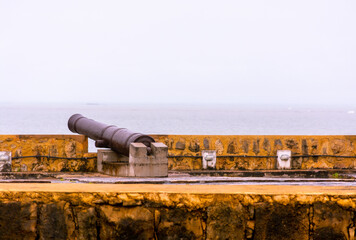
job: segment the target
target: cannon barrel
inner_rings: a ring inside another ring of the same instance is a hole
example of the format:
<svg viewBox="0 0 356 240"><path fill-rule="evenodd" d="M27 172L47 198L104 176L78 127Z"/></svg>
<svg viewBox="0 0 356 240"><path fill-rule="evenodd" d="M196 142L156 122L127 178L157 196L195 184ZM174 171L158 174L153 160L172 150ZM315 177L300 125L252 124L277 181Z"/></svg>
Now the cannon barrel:
<svg viewBox="0 0 356 240"><path fill-rule="evenodd" d="M129 130L125 128L120 128L113 125L109 125L92 120L85 117L80 114L74 114L69 118L68 123L68 127L73 133L77 133L85 135L92 139L96 141L96 147L108 147L116 152L124 155L129 156L129 152L130 144L136 142L142 143L148 147L148 153L150 153L150 143L155 141L152 137L140 133L136 133Z"/></svg>

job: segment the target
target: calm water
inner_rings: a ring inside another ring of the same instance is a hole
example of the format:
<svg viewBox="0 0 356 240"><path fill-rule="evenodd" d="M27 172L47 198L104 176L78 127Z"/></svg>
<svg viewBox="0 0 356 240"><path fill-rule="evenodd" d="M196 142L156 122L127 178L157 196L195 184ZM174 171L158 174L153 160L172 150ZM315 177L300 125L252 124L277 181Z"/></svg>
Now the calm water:
<svg viewBox="0 0 356 240"><path fill-rule="evenodd" d="M220 105L209 106L205 105L120 105L70 104L61 105L57 104L43 104L39 105L21 104L0 104L0 134L71 134L67 127L67 121L72 114L80 113L89 118L148 134L197 134L246 135L356 135L356 108L344 106L335 107L299 107L277 106L254 106Z"/></svg>

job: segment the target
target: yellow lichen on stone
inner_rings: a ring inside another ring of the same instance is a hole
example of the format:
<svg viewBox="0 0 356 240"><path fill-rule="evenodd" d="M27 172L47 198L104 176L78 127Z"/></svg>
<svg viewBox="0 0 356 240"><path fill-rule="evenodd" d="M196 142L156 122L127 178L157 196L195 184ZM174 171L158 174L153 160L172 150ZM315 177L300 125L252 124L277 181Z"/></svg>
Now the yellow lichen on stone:
<svg viewBox="0 0 356 240"><path fill-rule="evenodd" d="M271 197L274 199L272 200L280 204L285 205L290 204L292 202L290 197L292 196L289 195L278 195Z"/></svg>
<svg viewBox="0 0 356 240"><path fill-rule="evenodd" d="M16 172L39 171L95 171L95 163L94 159L85 160L73 159L64 159L67 158L80 158L86 156L88 149L88 141L87 137L80 135L0 135L0 151L11 151L13 159L12 164L12 170ZM35 156L30 159L29 156Z"/></svg>
<svg viewBox="0 0 356 240"><path fill-rule="evenodd" d="M327 157L316 157L292 158L292 168L297 169L330 169L332 168L351 169L355 168L355 161L351 158L342 158L342 156L356 156L356 136L272 136L216 135L207 136L201 135L152 135L156 141L168 142L169 156L180 156L178 157L169 159L169 169L174 170L196 170L201 169L201 159L188 156L200 156L202 150L216 150L218 156L216 165L216 169L223 170L251 170L276 169L276 158L245 158L233 157L233 155L264 156L277 156L277 150L291 150L293 155L339 155L341 158ZM219 155L225 156L227 155L232 157L219 157Z"/></svg>
<svg viewBox="0 0 356 240"><path fill-rule="evenodd" d="M153 135L154 139L168 145L170 157L168 161L169 170L200 170L202 166L202 159L200 158L202 150L216 150L218 156L215 169L222 170L259 170L276 168L276 157L277 150L291 150L293 155L337 155L341 158L329 157L314 157L292 158L292 169L355 169L355 158L345 158L341 156L356 156L356 136L259 136L213 135L209 136L199 135ZM11 151L13 156L12 167L13 171L96 171L96 153L87 153L88 147L88 140L85 136L77 135L0 135L0 151ZM45 156L72 158L79 158L86 157L91 159L52 159ZM252 158L254 156L272 156L269 158ZM39 156L31 158L15 158L23 156ZM234 156L240 156L247 155L252 157L248 158Z"/></svg>
<svg viewBox="0 0 356 240"><path fill-rule="evenodd" d="M155 185L79 184L10 184L0 184L0 210L2 214L0 221L0 233L8 232L7 239L40 239L115 239L127 235L135 239L166 239L170 236L179 239L247 239L251 238L264 239L268 236L273 239L343 239L351 239L354 235L354 216L356 197L356 187L289 186L285 187L253 185L240 186L222 185Z"/></svg>
<svg viewBox="0 0 356 240"><path fill-rule="evenodd" d="M337 198L339 199L335 199L336 203L340 206L346 209L352 209L356 210L356 204L354 199L344 198Z"/></svg>

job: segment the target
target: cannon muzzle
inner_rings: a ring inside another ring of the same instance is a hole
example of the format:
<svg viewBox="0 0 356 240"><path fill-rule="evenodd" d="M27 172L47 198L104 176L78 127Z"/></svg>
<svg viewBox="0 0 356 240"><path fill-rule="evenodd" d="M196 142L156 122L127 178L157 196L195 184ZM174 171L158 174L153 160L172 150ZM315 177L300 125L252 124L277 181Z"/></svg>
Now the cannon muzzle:
<svg viewBox="0 0 356 240"><path fill-rule="evenodd" d="M150 153L150 146L151 142L156 142L153 138L147 135L142 134L133 132L125 128L120 128L113 125L109 125L92 120L85 117L80 114L74 114L69 118L68 123L68 127L73 133L77 133L85 135L92 139L96 141L96 147L107 147L118 153L129 156L129 149L131 143L142 143L148 147L148 153Z"/></svg>

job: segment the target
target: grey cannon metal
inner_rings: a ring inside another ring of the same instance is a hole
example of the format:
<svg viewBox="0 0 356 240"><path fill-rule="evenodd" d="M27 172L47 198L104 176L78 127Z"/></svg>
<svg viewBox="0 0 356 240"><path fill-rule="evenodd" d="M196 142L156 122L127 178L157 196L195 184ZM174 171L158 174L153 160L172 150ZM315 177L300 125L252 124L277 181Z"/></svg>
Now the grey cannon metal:
<svg viewBox="0 0 356 240"><path fill-rule="evenodd" d="M92 120L85 117L80 114L74 114L69 118L68 123L68 127L73 133L77 133L85 135L92 139L96 141L95 144L96 147L109 147L114 151L121 154L129 156L130 143L143 143L147 148L147 152L150 153L151 151L150 146L151 142L156 142L153 138L147 135L142 134L133 132L125 128L120 128L113 125L109 125Z"/></svg>

